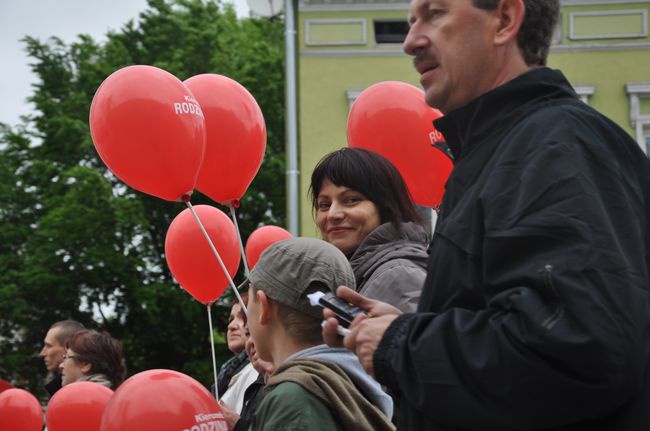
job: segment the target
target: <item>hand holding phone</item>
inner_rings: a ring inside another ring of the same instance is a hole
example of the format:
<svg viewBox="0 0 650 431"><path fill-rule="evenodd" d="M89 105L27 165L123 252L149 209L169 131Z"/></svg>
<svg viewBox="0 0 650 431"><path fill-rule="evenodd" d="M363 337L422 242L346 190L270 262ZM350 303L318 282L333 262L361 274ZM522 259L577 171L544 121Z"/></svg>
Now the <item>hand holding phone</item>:
<svg viewBox="0 0 650 431"><path fill-rule="evenodd" d="M358 314L366 314L362 309L342 299L331 292L326 292L318 291L307 295L312 306L318 306L332 310L335 314L339 322L342 326L347 328Z"/></svg>

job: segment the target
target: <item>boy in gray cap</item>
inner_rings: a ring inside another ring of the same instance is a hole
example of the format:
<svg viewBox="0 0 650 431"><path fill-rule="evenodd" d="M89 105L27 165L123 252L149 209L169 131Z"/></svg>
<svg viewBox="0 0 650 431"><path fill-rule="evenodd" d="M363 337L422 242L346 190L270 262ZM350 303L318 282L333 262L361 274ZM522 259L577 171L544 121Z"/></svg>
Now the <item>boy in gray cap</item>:
<svg viewBox="0 0 650 431"><path fill-rule="evenodd" d="M254 414L251 430L390 430L395 429L389 419L392 415L392 400L381 389L378 383L367 375L354 355L343 348L332 348L323 344L321 332L322 309L311 306L306 295L318 291L333 291L340 285L355 285L354 275L347 259L337 248L323 241L310 238L294 238L271 245L263 254L250 275L248 314L249 329L259 356L273 363L276 369L265 388L266 394Z"/></svg>

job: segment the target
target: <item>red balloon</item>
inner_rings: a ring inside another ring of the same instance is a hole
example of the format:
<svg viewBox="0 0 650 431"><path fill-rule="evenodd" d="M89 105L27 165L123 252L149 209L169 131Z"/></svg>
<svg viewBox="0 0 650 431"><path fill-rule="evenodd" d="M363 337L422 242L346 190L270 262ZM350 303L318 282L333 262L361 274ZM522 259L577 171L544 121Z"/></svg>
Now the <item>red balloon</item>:
<svg viewBox="0 0 650 431"><path fill-rule="evenodd" d="M246 243L245 251L247 262L250 268L253 268L259 259L264 250L273 243L288 239L294 237L291 233L280 227L271 225L267 225L259 228L252 232Z"/></svg>
<svg viewBox="0 0 650 431"><path fill-rule="evenodd" d="M13 388L13 386L8 382L4 380L0 379L0 393L1 393L6 390Z"/></svg>
<svg viewBox="0 0 650 431"><path fill-rule="evenodd" d="M212 396L199 382L184 374L170 370L155 369L142 372L131 377L120 386L106 408L101 423L100 431L141 431L145 430L168 431L179 431L228 430L226 422L216 401Z"/></svg>
<svg viewBox="0 0 650 431"><path fill-rule="evenodd" d="M93 141L101 158L109 169L120 179L135 189L166 200L175 201L185 194L189 194L194 188L205 149L205 122L201 109L188 88L179 80L168 72L152 66L137 65L123 68L113 73L100 85L92 101L90 112L90 128Z"/></svg>
<svg viewBox="0 0 650 431"><path fill-rule="evenodd" d="M43 412L41 406L36 398L30 393L22 389L14 389L4 390L0 395L0 430L5 431L40 431L43 427Z"/></svg>
<svg viewBox="0 0 650 431"><path fill-rule="evenodd" d="M353 104L348 118L347 133L349 147L359 147L374 151L388 159L398 170L404 179L414 202L422 206L434 207L440 204L444 190L444 186L453 166L451 159L440 149L433 145L444 140L443 135L433 127L432 121L442 116L441 112L426 105L423 91L411 85L401 82L387 81L372 85L362 92Z"/></svg>
<svg viewBox="0 0 650 431"><path fill-rule="evenodd" d="M236 204L245 193L260 167L264 157L266 142L266 128L263 115L253 96L239 83L227 77L215 74L201 74L183 81L199 102L205 116L207 137L205 154L203 164L199 172L196 188L217 202L225 205Z"/></svg>
<svg viewBox="0 0 650 431"><path fill-rule="evenodd" d="M112 390L99 384L90 382L77 382L65 386L56 392L49 402L46 413L46 424L49 431L99 431L102 416L106 406L113 394Z"/></svg>
<svg viewBox="0 0 650 431"><path fill-rule="evenodd" d="M229 282L209 244L189 209L184 209L172 222L168 230L165 243L165 250L166 258L170 271L183 288L196 299L204 304L208 304L217 300L228 286ZM196 205L194 209L218 252L232 280L237 270L241 259L237 234L233 223L228 216L218 209L207 205Z"/></svg>

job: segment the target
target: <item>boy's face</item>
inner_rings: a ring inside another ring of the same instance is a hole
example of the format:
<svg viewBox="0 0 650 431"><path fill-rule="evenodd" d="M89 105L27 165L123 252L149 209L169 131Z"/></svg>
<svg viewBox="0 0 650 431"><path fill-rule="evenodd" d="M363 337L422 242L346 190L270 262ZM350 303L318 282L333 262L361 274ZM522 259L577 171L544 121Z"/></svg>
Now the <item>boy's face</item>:
<svg viewBox="0 0 650 431"><path fill-rule="evenodd" d="M262 313L262 308L266 307L260 299L260 294L265 295L260 291L255 289L251 283L248 293L249 297L248 310L248 328L250 333L250 337L253 339L257 353L260 359L267 361L272 361L269 346L270 348L271 337L269 333L269 325L260 323L260 317Z"/></svg>

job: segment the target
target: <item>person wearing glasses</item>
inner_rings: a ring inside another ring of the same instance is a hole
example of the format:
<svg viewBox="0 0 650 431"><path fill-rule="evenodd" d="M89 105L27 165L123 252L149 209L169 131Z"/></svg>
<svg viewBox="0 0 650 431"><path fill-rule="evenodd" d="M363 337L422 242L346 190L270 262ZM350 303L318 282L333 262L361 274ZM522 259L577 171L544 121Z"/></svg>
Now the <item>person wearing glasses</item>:
<svg viewBox="0 0 650 431"><path fill-rule="evenodd" d="M126 373L121 342L113 338L106 332L100 332L93 330L81 330L74 334L66 345L66 351L60 366L63 386L76 382L88 381L100 384L114 390L119 386L124 379Z"/></svg>

